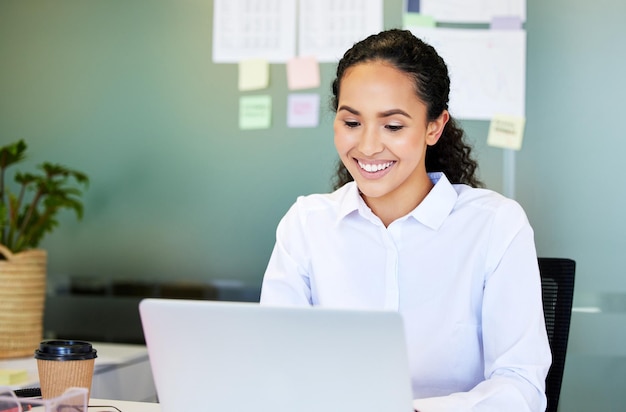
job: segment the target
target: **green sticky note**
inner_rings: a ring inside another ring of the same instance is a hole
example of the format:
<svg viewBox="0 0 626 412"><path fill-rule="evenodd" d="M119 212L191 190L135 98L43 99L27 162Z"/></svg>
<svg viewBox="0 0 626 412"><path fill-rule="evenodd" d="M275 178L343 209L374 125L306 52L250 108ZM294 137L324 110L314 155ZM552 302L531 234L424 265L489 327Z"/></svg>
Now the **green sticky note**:
<svg viewBox="0 0 626 412"><path fill-rule="evenodd" d="M241 130L262 129L266 129L270 127L271 123L271 97L267 95L256 95L252 96L244 96L240 97L239 108L239 126Z"/></svg>
<svg viewBox="0 0 626 412"><path fill-rule="evenodd" d="M403 24L405 28L410 27L435 27L436 25L435 19L431 16L425 15L418 13L404 13L403 18Z"/></svg>

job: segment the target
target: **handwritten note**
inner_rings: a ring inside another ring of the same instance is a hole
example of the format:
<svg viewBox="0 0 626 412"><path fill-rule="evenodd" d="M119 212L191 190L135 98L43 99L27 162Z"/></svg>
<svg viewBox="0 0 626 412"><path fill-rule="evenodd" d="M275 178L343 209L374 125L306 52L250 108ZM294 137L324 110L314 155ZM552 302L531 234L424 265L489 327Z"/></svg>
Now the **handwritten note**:
<svg viewBox="0 0 626 412"><path fill-rule="evenodd" d="M497 147L508 149L521 150L525 124L525 118L517 116L501 115L497 115L491 120L487 142L487 145Z"/></svg>
<svg viewBox="0 0 626 412"><path fill-rule="evenodd" d="M262 129L266 129L270 127L271 123L271 97L267 95L256 95L252 96L244 96L240 97L239 108L239 126L241 130Z"/></svg>
<svg viewBox="0 0 626 412"><path fill-rule="evenodd" d="M319 123L320 95L318 94L290 94L288 97L288 102L287 125L292 128L317 127Z"/></svg>

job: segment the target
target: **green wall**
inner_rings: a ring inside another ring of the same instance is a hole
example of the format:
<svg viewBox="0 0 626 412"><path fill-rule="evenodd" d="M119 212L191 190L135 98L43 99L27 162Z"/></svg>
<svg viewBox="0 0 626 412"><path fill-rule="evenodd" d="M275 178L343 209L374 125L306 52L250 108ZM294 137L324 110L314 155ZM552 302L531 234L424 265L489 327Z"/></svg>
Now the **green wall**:
<svg viewBox="0 0 626 412"><path fill-rule="evenodd" d="M45 160L63 163L87 172L92 182L85 198L85 220L77 224L71 215L63 216L61 228L47 238L43 246L50 251L50 279L74 276L152 279L180 279L199 280L229 277L258 285L272 247L277 222L298 195L329 190L336 158L332 141L332 114L328 104L334 64L322 64L320 93L322 97L321 125L313 129L287 129L285 64L271 64L271 88L258 92L272 95L274 111L270 130L240 132L238 125L237 65L211 63L212 2L195 0L94 0L29 1L1 0L0 7L0 137L2 143L25 137L33 164ZM385 27L400 27L402 0L385 2ZM478 123L471 125L483 135L487 126Z"/></svg>
<svg viewBox="0 0 626 412"><path fill-rule="evenodd" d="M42 245L50 251L49 271L52 282L76 276L148 280L192 280L233 279L258 287L273 244L276 223L299 194L328 191L336 159L332 139L332 113L327 108L334 65L322 64L320 92L324 108L318 129L287 129L285 112L287 91L284 65L271 64L270 93L275 107L270 130L241 132L238 127L237 65L211 63L212 1L204 0L29 0L0 0L0 143L24 137L30 145L30 164L50 159L88 172L92 184L85 198L85 220L77 224L70 213L62 217L62 226ZM578 263L575 305L601 307L601 314L574 313L563 399L568 411L582 410L587 405L605 411L626 404L625 395L610 382L626 382L626 331L626 278L621 260L626 241L624 236L626 199L620 172L626 150L626 133L621 129L623 98L626 94L626 24L626 3L620 0L577 1L553 0L528 0L527 126L523 149L517 155L517 199L524 206L534 227L539 255L573 257ZM463 122L481 163L481 175L491 189L502 191L502 151L485 145L488 122ZM401 0L385 1L385 27L401 25Z"/></svg>

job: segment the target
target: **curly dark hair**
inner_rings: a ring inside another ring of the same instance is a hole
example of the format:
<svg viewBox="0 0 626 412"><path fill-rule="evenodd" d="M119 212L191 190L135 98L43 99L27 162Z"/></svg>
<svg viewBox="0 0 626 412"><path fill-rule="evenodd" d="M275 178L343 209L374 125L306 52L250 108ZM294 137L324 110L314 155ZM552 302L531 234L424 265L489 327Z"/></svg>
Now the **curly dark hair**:
<svg viewBox="0 0 626 412"><path fill-rule="evenodd" d="M335 79L332 84L332 110L337 112L341 82L346 70L352 66L370 61L384 61L414 78L415 91L420 100L426 104L429 122L437 119L448 107L450 83L447 67L444 61L437 53L434 48L416 37L408 30L391 29L371 36L355 44L343 56L338 65ZM472 148L465 140L464 131L451 116L438 142L427 148L425 164L427 172L444 172L451 183L461 183L476 187L482 187L483 183L476 176L478 165L471 155ZM353 179L341 161L339 161L333 187L337 189Z"/></svg>

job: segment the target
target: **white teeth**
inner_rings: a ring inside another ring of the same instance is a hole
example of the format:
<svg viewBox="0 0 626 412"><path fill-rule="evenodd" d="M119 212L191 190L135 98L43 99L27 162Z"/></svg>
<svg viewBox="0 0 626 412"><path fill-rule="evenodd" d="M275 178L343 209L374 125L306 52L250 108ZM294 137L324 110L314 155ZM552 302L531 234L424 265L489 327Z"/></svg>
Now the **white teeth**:
<svg viewBox="0 0 626 412"><path fill-rule="evenodd" d="M370 164L359 161L358 163L361 168L368 172L376 172L387 168L391 166L394 162L389 162L381 164Z"/></svg>

